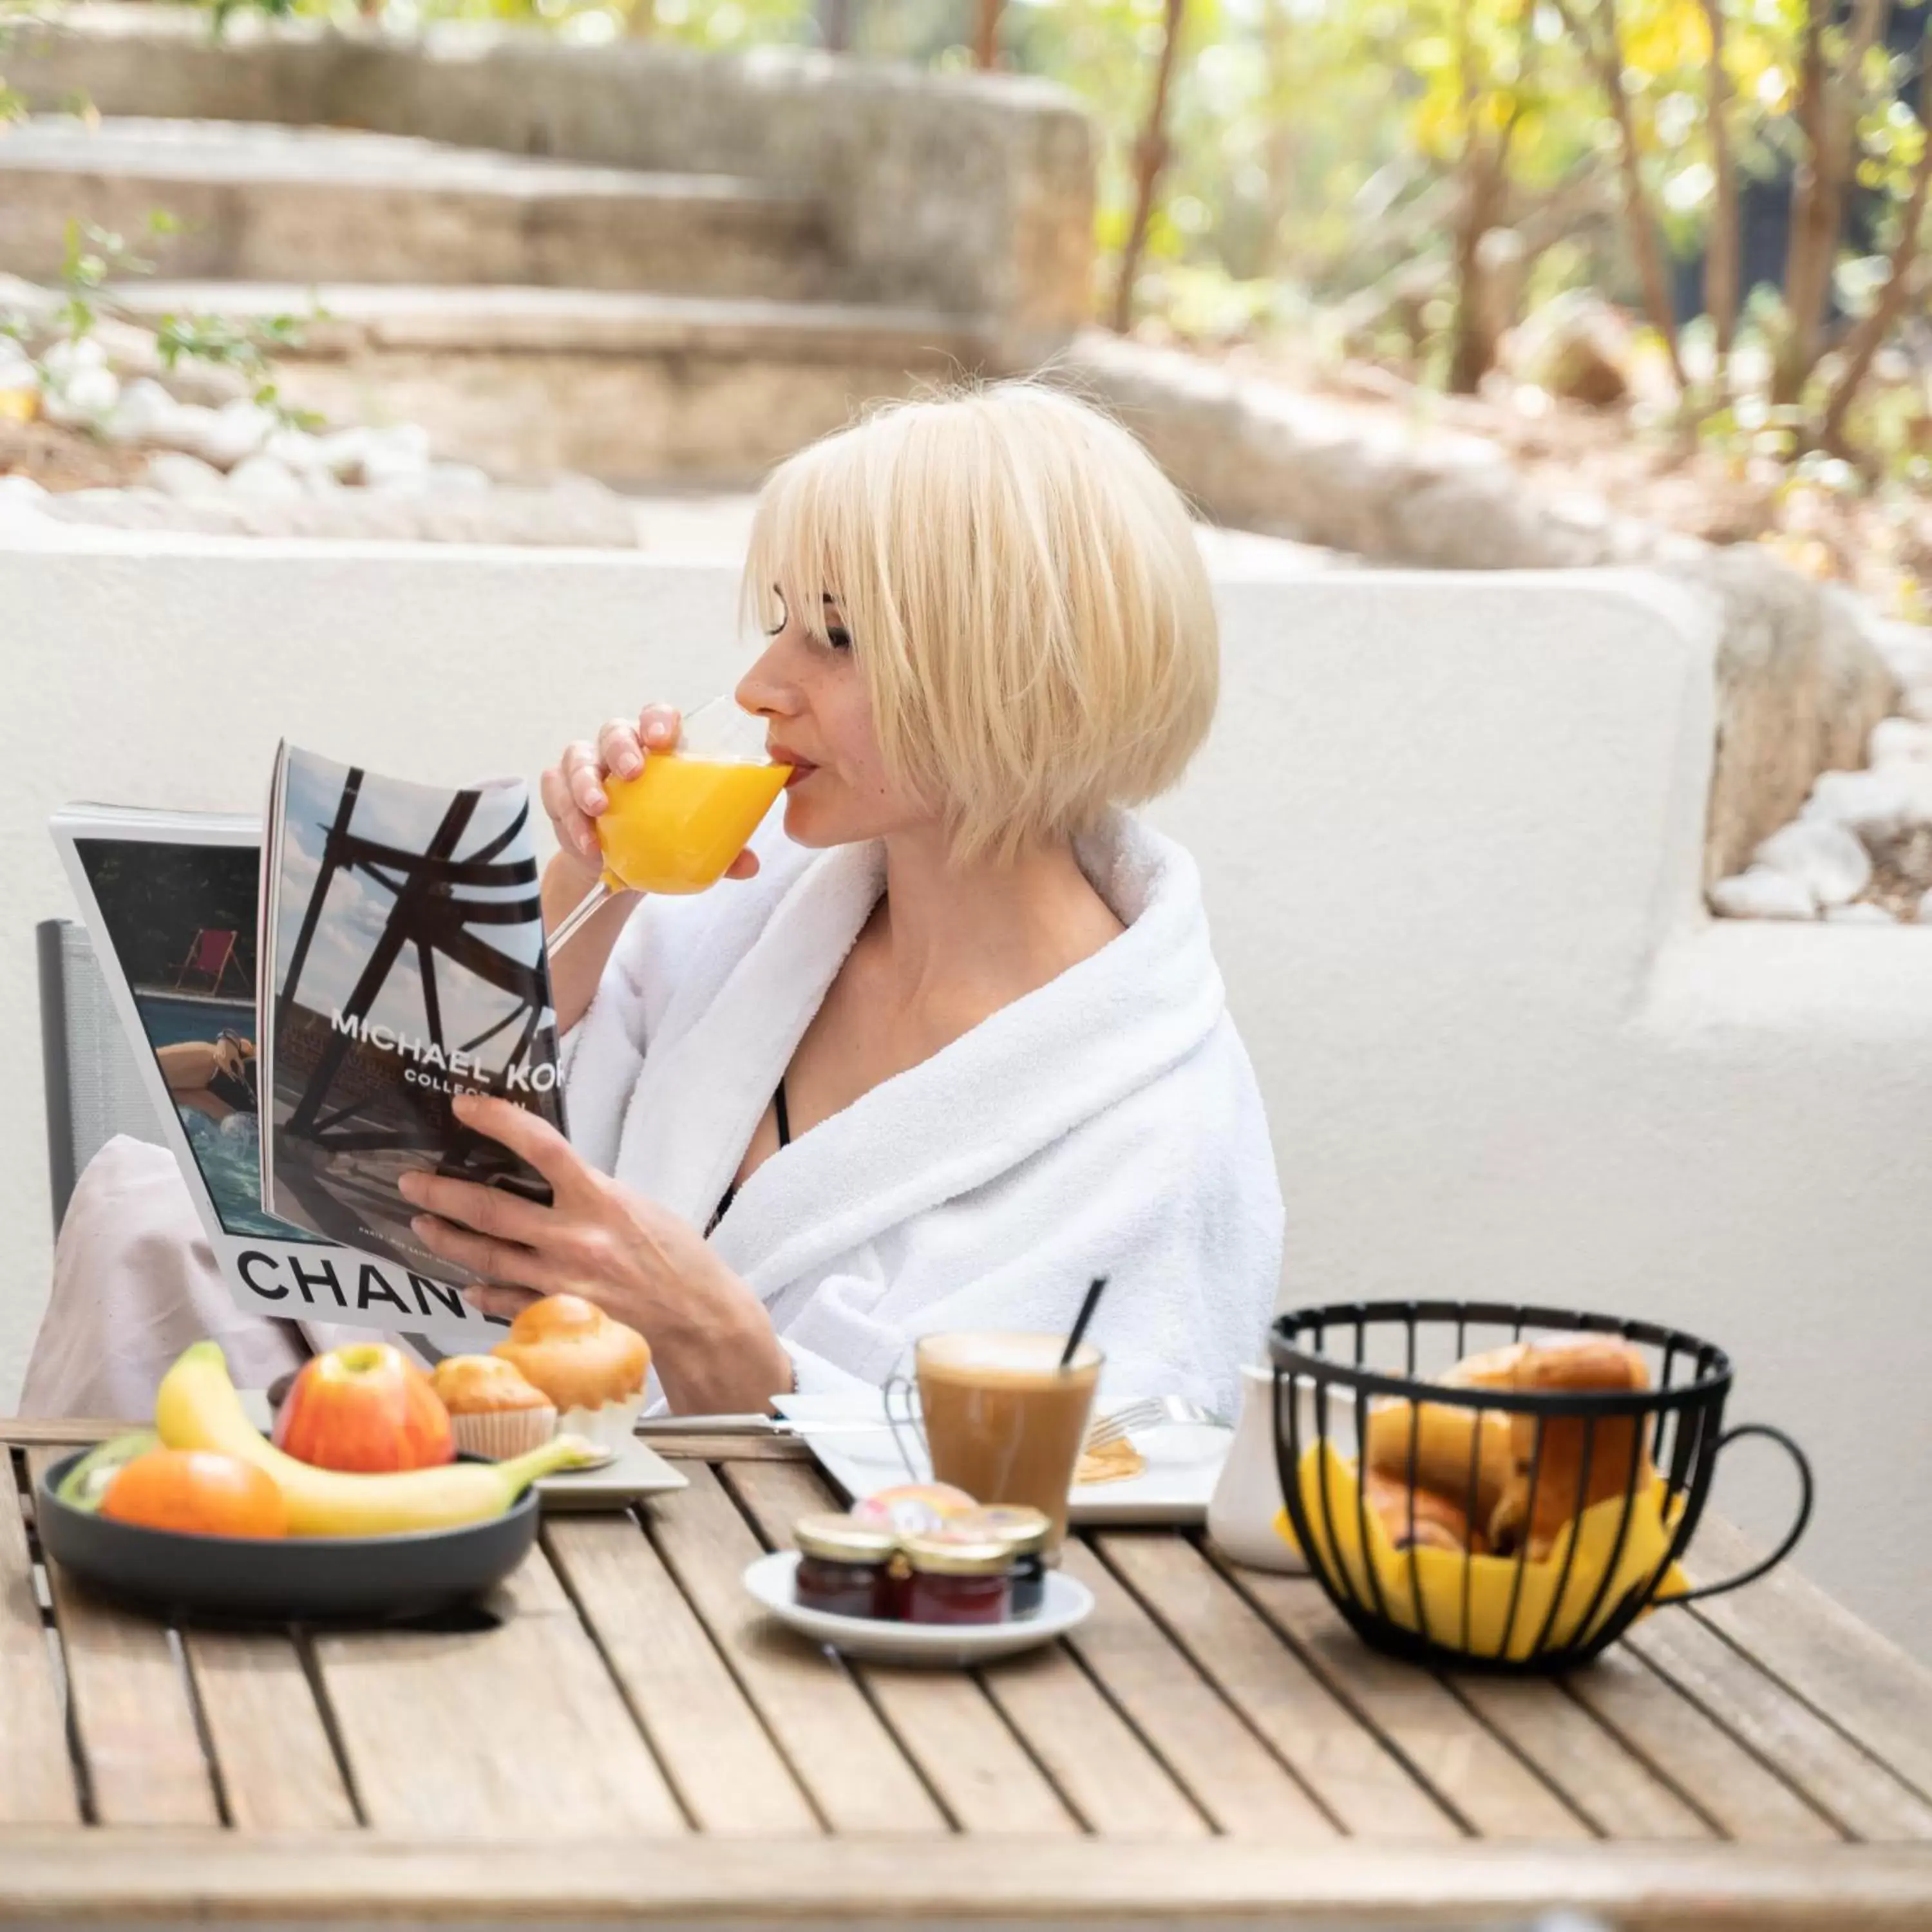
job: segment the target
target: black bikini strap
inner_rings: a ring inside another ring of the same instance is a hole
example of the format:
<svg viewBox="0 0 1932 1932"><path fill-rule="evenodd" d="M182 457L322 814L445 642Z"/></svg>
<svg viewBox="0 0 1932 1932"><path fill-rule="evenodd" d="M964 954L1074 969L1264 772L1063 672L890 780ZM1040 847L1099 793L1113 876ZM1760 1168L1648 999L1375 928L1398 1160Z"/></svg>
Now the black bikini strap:
<svg viewBox="0 0 1932 1932"><path fill-rule="evenodd" d="M788 1147L790 1138L788 1105L783 1076L778 1080L773 1096L779 1148Z"/></svg>

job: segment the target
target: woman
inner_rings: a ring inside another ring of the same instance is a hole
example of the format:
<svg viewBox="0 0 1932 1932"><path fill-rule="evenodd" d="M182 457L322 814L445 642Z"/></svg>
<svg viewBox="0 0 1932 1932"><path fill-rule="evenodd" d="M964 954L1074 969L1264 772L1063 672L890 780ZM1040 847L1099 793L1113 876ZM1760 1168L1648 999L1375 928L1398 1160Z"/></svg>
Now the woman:
<svg viewBox="0 0 1932 1932"><path fill-rule="evenodd" d="M466 1118L527 1156L553 1183L551 1207L423 1174L404 1183L427 1245L501 1286L473 1292L486 1310L512 1314L535 1293L571 1287L647 1334L668 1406L682 1412L761 1409L775 1392L881 1384L917 1334L946 1328L1064 1327L1094 1275L1110 1278L1092 1333L1108 1352L1109 1394L1172 1391L1232 1410L1239 1363L1259 1350L1280 1274L1282 1210L1256 1084L1226 1010L1190 860L1121 812L1172 784L1208 728L1219 656L1210 592L1181 499L1124 430L1061 392L1015 383L884 410L791 458L767 482L754 524L746 588L770 640L736 693L790 766L781 838L769 826L724 885L696 899L616 900L559 956L554 989L566 1056L571 1143L506 1102L470 1102ZM560 848L544 880L547 917L561 918L597 878L603 784L676 743L676 714L655 707L568 748L542 787Z"/></svg>
<svg viewBox="0 0 1932 1932"><path fill-rule="evenodd" d="M473 1298L499 1315L567 1286L647 1335L662 1402L682 1413L761 1410L776 1393L880 1385L920 1334L970 1328L1064 1330L1094 1276L1109 1277L1091 1333L1106 1352L1108 1396L1172 1392L1232 1412L1240 1363L1258 1354L1279 1280L1282 1215L1259 1094L1226 1010L1190 860L1123 812L1174 784L1209 728L1219 671L1215 614L1185 506L1136 442L1097 412L1043 386L1014 382L883 410L782 465L760 496L745 583L769 642L736 690L793 775L783 807L721 885L698 897L615 900L556 958L553 991L565 1046L570 1142L505 1101L469 1102L468 1122L525 1154L551 1181L552 1205L423 1174L404 1183L426 1244L494 1283ZM546 917L560 920L598 877L604 782L676 744L676 714L655 707L568 748L542 784L560 848L543 882ZM237 1327L286 1330L228 1306L206 1260L163 1319L51 1310L28 1385L37 1412L140 1404L128 1381L80 1385L106 1331L178 1346L183 1325L220 1318L232 1358ZM135 1278L90 1255L94 1280Z"/></svg>

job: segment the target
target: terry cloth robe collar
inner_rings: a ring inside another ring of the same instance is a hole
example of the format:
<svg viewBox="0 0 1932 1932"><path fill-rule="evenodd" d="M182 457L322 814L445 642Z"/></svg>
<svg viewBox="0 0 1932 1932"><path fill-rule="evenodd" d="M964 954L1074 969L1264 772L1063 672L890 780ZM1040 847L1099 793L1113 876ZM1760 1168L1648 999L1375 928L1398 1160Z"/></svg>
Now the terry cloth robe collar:
<svg viewBox="0 0 1932 1932"><path fill-rule="evenodd" d="M712 1238L717 1252L764 1298L910 1217L992 1181L1196 1052L1222 1017L1226 994L1208 944L1195 866L1184 850L1118 813L1077 848L1084 871L1126 929L1099 952L1000 1011L925 1061L883 1083L767 1159L748 1180ZM694 966L665 1008L626 1112L613 1171L619 1180L703 1227L729 1184L779 1078L884 888L883 848L866 844L817 854L782 881L762 928L740 948L739 934L717 932L710 958L726 963L721 978ZM760 911L746 902L728 923L755 922Z"/></svg>

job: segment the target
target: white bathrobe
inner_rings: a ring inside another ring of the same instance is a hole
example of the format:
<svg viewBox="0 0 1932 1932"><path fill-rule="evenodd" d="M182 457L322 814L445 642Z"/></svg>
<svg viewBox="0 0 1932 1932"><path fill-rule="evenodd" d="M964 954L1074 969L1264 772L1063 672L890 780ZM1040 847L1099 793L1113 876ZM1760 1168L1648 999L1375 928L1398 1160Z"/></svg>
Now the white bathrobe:
<svg viewBox="0 0 1932 1932"><path fill-rule="evenodd" d="M1196 867L1184 850L1120 814L1081 848L1082 867L1126 930L1105 948L772 1154L746 1182L711 1238L716 1250L765 1303L805 1393L875 1388L906 1363L910 1341L926 1332L987 1328L1064 1331L1094 1276L1110 1278L1090 1333L1106 1352L1107 1399L1174 1392L1232 1414L1240 1363L1260 1357L1280 1274L1283 1215L1262 1104L1212 956ZM586 1159L702 1228L716 1210L791 1055L884 886L882 848L857 845L812 854L770 832L760 837L760 874L694 898L644 900L619 939L590 1010L565 1041L569 1131Z"/></svg>

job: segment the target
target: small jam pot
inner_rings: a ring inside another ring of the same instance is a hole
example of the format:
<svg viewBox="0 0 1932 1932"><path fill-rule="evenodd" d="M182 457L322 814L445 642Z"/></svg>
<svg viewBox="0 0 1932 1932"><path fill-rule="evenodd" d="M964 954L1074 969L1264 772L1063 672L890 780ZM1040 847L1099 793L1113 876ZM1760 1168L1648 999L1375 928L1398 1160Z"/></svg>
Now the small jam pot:
<svg viewBox="0 0 1932 1932"><path fill-rule="evenodd" d="M967 1540L949 1534L909 1538L899 1546L904 1573L898 1590L898 1615L906 1622L947 1624L992 1624L1006 1621L1010 1615L1012 1556L1010 1545L1000 1540Z"/></svg>
<svg viewBox="0 0 1932 1932"><path fill-rule="evenodd" d="M980 1506L947 1522L938 1533L951 1540L998 1540L1006 1544L1013 1559L1010 1577L1010 1609L1014 1618L1034 1615L1040 1607L1044 1598L1046 1566L1043 1551L1051 1530L1051 1520L1044 1511L1025 1505L996 1504Z"/></svg>
<svg viewBox="0 0 1932 1932"><path fill-rule="evenodd" d="M794 1594L800 1606L833 1614L874 1619L891 1619L896 1613L895 1583L890 1567L897 1545L890 1531L856 1523L848 1515L826 1513L802 1517L794 1526L794 1538L801 1556L795 1573Z"/></svg>

